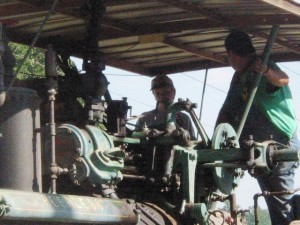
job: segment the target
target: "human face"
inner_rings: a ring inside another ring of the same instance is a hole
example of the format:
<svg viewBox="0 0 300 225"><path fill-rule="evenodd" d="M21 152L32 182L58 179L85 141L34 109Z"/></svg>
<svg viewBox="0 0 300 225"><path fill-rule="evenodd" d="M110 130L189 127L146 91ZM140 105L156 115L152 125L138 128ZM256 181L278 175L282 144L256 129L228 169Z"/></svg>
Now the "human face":
<svg viewBox="0 0 300 225"><path fill-rule="evenodd" d="M172 103L174 100L175 96L175 92L174 88L170 87L163 87L161 88L157 88L152 91L154 95L156 101L159 102L168 103Z"/></svg>
<svg viewBox="0 0 300 225"><path fill-rule="evenodd" d="M244 57L242 57L238 55L231 51L228 51L227 54L228 55L228 59L229 63L234 70L238 72L240 72L244 70L247 65L246 60L246 58Z"/></svg>

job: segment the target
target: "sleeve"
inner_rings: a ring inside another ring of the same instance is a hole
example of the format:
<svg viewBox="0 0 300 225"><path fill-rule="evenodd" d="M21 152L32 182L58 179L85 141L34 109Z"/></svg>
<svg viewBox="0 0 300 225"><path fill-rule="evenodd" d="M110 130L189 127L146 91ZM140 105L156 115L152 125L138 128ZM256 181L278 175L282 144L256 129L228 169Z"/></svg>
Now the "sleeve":
<svg viewBox="0 0 300 225"><path fill-rule="evenodd" d="M260 83L258 91L261 95L268 95L269 97L276 96L276 93L280 88L269 83L265 77L263 75L261 81L261 85ZM274 70L281 70L277 64L271 61L268 61L267 64L267 66Z"/></svg>

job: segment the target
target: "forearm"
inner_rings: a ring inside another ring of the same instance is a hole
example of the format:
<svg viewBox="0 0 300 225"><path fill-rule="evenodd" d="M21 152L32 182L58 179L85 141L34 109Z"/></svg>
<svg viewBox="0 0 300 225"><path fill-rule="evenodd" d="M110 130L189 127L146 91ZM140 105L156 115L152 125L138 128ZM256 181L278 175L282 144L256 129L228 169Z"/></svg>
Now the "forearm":
<svg viewBox="0 0 300 225"><path fill-rule="evenodd" d="M275 70L271 68L266 66L264 72L261 74L267 79L269 83L275 86L280 87L287 85L289 82L289 78L283 71L279 70Z"/></svg>
<svg viewBox="0 0 300 225"><path fill-rule="evenodd" d="M289 82L289 78L287 74L279 69L280 68L275 68L277 67L275 63L275 67L272 66L267 63L267 65L262 65L262 62L260 58L256 58L252 66L252 68L256 73L260 73L261 74L267 79L269 83L273 85L273 86L280 87L287 85Z"/></svg>

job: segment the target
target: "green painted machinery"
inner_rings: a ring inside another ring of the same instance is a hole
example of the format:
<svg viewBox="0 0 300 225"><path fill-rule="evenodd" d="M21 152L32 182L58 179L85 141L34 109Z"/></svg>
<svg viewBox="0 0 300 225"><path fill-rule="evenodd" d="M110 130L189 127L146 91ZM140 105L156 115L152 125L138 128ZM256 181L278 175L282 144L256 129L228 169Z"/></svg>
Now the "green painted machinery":
<svg viewBox="0 0 300 225"><path fill-rule="evenodd" d="M115 147L111 137L105 132L94 126L88 125L81 129L71 124L62 124L56 128L56 155L57 163L59 167L68 169L71 178L75 185L80 185L83 181L88 180L92 185L107 184L117 184L122 179L122 175L120 171L124 166L124 162L125 152L119 147ZM50 143L46 143L46 156L44 158L49 160L51 152ZM46 164L51 165L50 161Z"/></svg>

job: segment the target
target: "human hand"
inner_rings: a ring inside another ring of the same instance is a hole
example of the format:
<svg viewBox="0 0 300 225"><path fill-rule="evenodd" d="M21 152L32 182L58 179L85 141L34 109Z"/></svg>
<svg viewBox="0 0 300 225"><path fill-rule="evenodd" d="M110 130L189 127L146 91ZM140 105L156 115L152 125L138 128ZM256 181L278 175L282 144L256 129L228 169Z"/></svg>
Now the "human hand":
<svg viewBox="0 0 300 225"><path fill-rule="evenodd" d="M252 70L257 73L259 73L263 75L267 72L269 68L268 67L267 65L262 65L262 60L260 58L256 58L252 66Z"/></svg>
<svg viewBox="0 0 300 225"><path fill-rule="evenodd" d="M149 131L147 135L149 138L154 138L162 134L163 132L156 129L153 129L149 130Z"/></svg>

